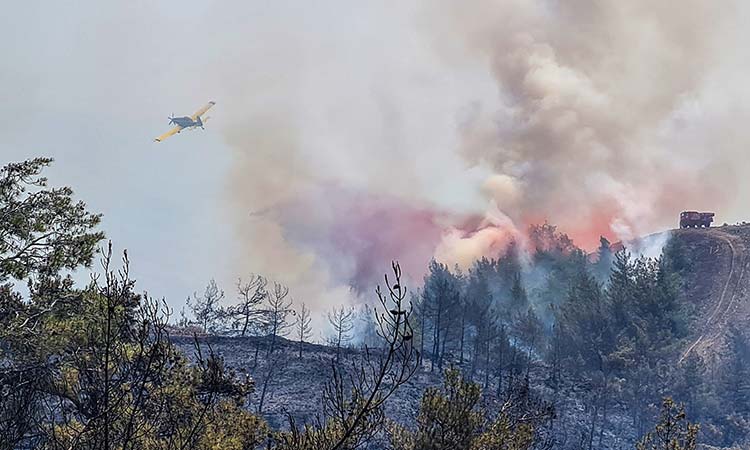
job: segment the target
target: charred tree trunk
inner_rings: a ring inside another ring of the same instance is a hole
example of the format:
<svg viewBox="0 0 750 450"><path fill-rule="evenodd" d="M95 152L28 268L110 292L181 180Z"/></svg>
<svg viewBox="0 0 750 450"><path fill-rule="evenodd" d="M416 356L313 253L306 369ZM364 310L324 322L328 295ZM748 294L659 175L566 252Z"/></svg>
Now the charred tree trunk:
<svg viewBox="0 0 750 450"><path fill-rule="evenodd" d="M437 360L440 347L441 318L442 308L438 306L435 323L433 325L433 345L431 363L431 372L434 370Z"/></svg>
<svg viewBox="0 0 750 450"><path fill-rule="evenodd" d="M467 308L462 308L462 310L460 328L461 335L460 336L460 363L463 364L464 358L464 353L465 331L465 309Z"/></svg>
<svg viewBox="0 0 750 450"><path fill-rule="evenodd" d="M489 385L490 363L490 347L491 341L488 337L488 339L486 339L485 370L485 375L484 384L483 388L486 389Z"/></svg>

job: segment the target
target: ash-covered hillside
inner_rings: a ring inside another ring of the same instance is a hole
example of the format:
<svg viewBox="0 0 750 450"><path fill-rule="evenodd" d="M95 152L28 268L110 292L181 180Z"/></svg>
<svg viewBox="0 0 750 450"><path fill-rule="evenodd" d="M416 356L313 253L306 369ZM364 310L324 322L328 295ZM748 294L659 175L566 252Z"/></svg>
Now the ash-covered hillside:
<svg viewBox="0 0 750 450"><path fill-rule="evenodd" d="M690 322L691 338L690 343L681 354L678 361L682 362L694 353L703 359L726 352L732 328L746 329L750 319L750 303L747 298L750 281L747 277L748 253L750 246L750 226L726 226L700 230L677 230L673 232L673 245L679 248L679 265L684 281L680 299L692 306L694 313Z"/></svg>
<svg viewBox="0 0 750 450"><path fill-rule="evenodd" d="M698 442L720 448L747 444L745 421L750 415L750 404L744 397L750 354L745 330L750 311L746 298L745 244L750 237L750 226L728 226L697 230L675 230L668 233L660 258L638 257L639 243L617 252L605 240L594 258L577 249L567 237L550 226L531 229L533 248L526 263L512 246L500 259L482 259L464 273L433 262L417 296L412 297L415 345L423 357L418 372L387 401L385 411L390 419L409 427L415 425L422 395L428 387L440 386L445 368L455 367L482 389L484 407L491 412L501 409L504 390L525 381L536 396L553 407L556 415L543 426L555 448L629 448L655 424L663 397L670 397L685 404L689 418L702 424ZM298 423L312 422L323 414L322 393L333 372L333 366L352 371L361 359L361 346L349 344L340 354L335 346L301 344L278 336L271 351L272 337L214 337L198 338L238 371L250 373L256 384L249 406L278 428L288 427L290 416ZM179 347L188 354L194 351L192 338L178 338Z"/></svg>
<svg viewBox="0 0 750 450"><path fill-rule="evenodd" d="M210 346L216 354L224 359L228 366L241 373L249 373L256 382L255 389L250 397L249 408L263 415L273 427L288 428L288 415L292 415L299 423L311 423L323 414L322 402L325 385L332 379L333 363L344 370L352 368L361 361L360 349L350 348L341 351L338 364L336 360L338 351L330 346L304 343L300 357L300 344L284 338L278 338L275 350L270 354L271 339L266 337L199 337L198 342L205 350ZM442 374L438 372L420 371L407 385L398 390L386 407L389 416L407 421L415 420L423 389L428 386L438 386L442 380ZM173 338L179 349L194 359L196 338L186 336ZM261 400L264 387L267 391Z"/></svg>

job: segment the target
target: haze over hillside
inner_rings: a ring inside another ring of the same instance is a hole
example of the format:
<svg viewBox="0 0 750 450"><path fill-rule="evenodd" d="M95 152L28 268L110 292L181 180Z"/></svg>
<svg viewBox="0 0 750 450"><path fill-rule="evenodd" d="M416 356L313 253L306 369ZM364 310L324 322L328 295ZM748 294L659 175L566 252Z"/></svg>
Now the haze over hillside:
<svg viewBox="0 0 750 450"><path fill-rule="evenodd" d="M76 184L78 194L110 220L109 236L143 260L138 277L175 305L214 276L225 287L254 272L287 283L316 309L321 324L328 302L357 304L380 276L380 268L396 257L416 280L431 257L467 266L478 256L497 256L510 238L545 220L559 226L584 248L594 249L601 234L614 241L671 228L681 209L716 210L720 222L742 221L747 197L745 135L750 94L744 79L748 66L739 49L747 39L748 5L735 0L718 7L693 0L679 10L643 1L620 2L476 1L466 2L416 1L396 8L377 2L324 1L314 7L290 2L140 2L136 7L91 1L69 5L16 4L0 20L0 39L13 45L2 63L4 112L0 122L0 142L9 161L45 154L59 158L55 170L60 184ZM208 129L154 146L151 139L164 131L169 114L188 114L209 100L217 100ZM155 275L164 266L175 269L166 274Z"/></svg>
<svg viewBox="0 0 750 450"><path fill-rule="evenodd" d="M633 350L625 346L621 352L636 351L635 355L608 355L610 370L619 371L617 359L634 359L638 364L622 374L626 378L611 382L627 392L632 381L649 384L638 388L687 401L689 414L702 420L704 429L698 441L718 446L745 443L742 433L734 434L706 405L711 389L719 396L731 395L739 386L724 390L722 380L737 376L737 364L747 368L747 353L737 354L737 330L745 330L750 324L750 309L747 249L750 244L750 224L695 230L676 230L646 237L627 244L625 250L665 259L679 277L672 300L657 295L656 299L678 303L657 305L682 323L672 333L662 329L648 330L649 313L636 319L644 305L632 304L626 318L642 330L639 339L658 339L651 344L635 343ZM557 448L587 448L589 443L598 449L629 448L641 433L640 414L647 414L656 404L647 398L631 399L607 391L606 385L576 373L587 361L572 359L573 366L556 375L556 329L569 326L567 313L557 311L552 317L545 316L544 298L558 303L560 298L543 296L534 291L549 289L550 285L538 285L525 294L543 323L538 337L529 340L529 324L507 315L507 309L513 309L513 289L498 287L497 273L487 280L492 289L493 319L508 326L500 335L493 335L493 357L500 360L484 366L482 352L469 343L483 340L481 319L469 319L466 349L461 349L455 329L452 337L445 337L449 350L439 350L443 366L458 366L484 388L484 406L495 409L502 402L501 385L524 373L536 394L553 405L559 420L545 426L544 431ZM335 341L326 345L299 344L289 332L287 339L279 338L277 356L268 357L271 337L201 336L199 341L210 345L230 366L256 374L258 383L269 390L266 398L257 391L249 403L277 426L286 427L289 414L299 422L309 421L321 413L322 394L337 359ZM389 418L407 424L415 421L420 410L415 406L425 391L441 384L441 371L435 368L435 347L420 345L424 353L421 371L391 400L387 408ZM543 280L554 285L555 271L567 270L547 263L545 259L555 254L554 246L564 244L563 240L532 257L532 268L521 271L527 285L533 285L540 270L550 275ZM417 336L420 342L434 343L437 328L435 304L430 305L430 296L417 302L418 314L428 314L416 320L429 334ZM588 339L603 352L603 334L596 334L595 317L583 315L585 333L594 333L567 345L584 345ZM343 353L343 365L354 367L363 354L362 343L354 343ZM575 308L590 308L576 283L572 281L567 301ZM643 346L664 345L657 360L642 359ZM589 270L595 273L601 268L599 258L612 258L601 250L590 257ZM525 351L503 359L503 352L529 345L536 351L527 361ZM479 262L472 267L466 281L470 285L482 274L486 263ZM193 352L193 336L178 337L179 347L189 355ZM617 274L605 281L607 290L617 289ZM501 343L507 331L513 343L504 351ZM471 298L461 301L465 308L474 308ZM590 441L586 437L589 431L600 437ZM427 279L423 288L428 293L432 282ZM600 405L601 395L613 396ZM668 257L661 257L662 247L667 249ZM639 269L634 265L619 274ZM613 249L622 252L622 245L612 245ZM685 377L696 376L686 386ZM459 326L454 320L446 330ZM643 378L645 372L659 379ZM602 316L598 320L610 321L614 318ZM631 274L633 283L641 275ZM433 269L430 278L440 277ZM603 417L598 408L608 409ZM569 308L564 301L557 308ZM727 414L736 414L730 405ZM624 270L616 264L612 271ZM572 352L580 358L587 354ZM461 317L464 313L452 310Z"/></svg>
<svg viewBox="0 0 750 450"><path fill-rule="evenodd" d="M640 0L414 0L407 2L358 1L164 0L48 2L32 0L5 4L0 20L0 150L0 450L241 450L570 450L750 448L750 303L748 297L750 170L749 2L684 0L678 4Z"/></svg>

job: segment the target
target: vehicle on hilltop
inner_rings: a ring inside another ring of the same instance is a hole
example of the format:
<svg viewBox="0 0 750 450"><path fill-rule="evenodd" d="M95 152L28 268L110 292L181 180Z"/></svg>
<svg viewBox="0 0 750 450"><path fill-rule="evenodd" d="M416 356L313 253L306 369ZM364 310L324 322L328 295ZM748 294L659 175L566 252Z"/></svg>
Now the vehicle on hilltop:
<svg viewBox="0 0 750 450"><path fill-rule="evenodd" d="M712 222L713 222L715 213L711 212L685 211L680 213L680 220L679 224L680 228L693 228L710 227Z"/></svg>

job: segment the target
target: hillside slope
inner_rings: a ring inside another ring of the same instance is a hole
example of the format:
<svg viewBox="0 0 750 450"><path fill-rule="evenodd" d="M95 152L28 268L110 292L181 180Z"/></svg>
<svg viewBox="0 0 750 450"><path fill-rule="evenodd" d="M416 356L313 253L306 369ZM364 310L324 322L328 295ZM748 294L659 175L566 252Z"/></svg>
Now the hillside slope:
<svg viewBox="0 0 750 450"><path fill-rule="evenodd" d="M750 225L669 231L670 255L675 258L683 279L679 297L688 313L688 335L674 352L673 361L676 368L691 355L699 355L707 362L724 353L729 327L735 325L742 327L750 322L750 305L748 301ZM286 428L289 414L299 423L313 421L322 411L322 393L326 382L331 376L335 350L323 345L305 344L301 358L298 353L298 344L279 337L276 354L267 354L269 338L201 337L202 344L209 345L235 370L248 373L256 380L256 389L250 400L251 408L261 413L274 427ZM590 385L571 378L555 390L549 382L549 375L543 360L535 361L529 374L534 388L554 403L559 415L554 425L557 448L567 449L579 448L580 431L590 428L591 408ZM387 416L401 423L413 423L424 388L441 384L441 371L430 372L427 365L387 403ZM626 403L615 402L610 407L606 420L607 426L598 439L603 449L629 447L640 434L634 427ZM193 338L177 336L176 343L188 356L193 354ZM360 353L353 349L344 351L342 365L351 366ZM488 410L498 410L492 388L485 390ZM666 242L662 234L649 237L643 241Z"/></svg>
<svg viewBox="0 0 750 450"><path fill-rule="evenodd" d="M689 341L679 356L678 363L683 362L690 354L696 354L706 360L713 355L719 354L725 345L728 328L732 323L741 326L750 320L750 305L747 298L748 277L748 248L750 248L750 225L717 227L708 229L696 229L676 230L672 232L672 238L680 250L680 256L684 261L682 300L690 305L693 310L690 326L691 334Z"/></svg>
<svg viewBox="0 0 750 450"><path fill-rule="evenodd" d="M256 380L256 388L250 399L251 409L261 413L273 427L284 428L288 426L288 414L299 423L312 422L319 416L322 410L323 391L332 374L332 364L336 356L335 348L316 344L304 344L302 355L298 353L299 343L278 337L275 352L269 359L267 351L270 339L263 337L212 337L198 338L204 352L209 345L215 353L223 358L227 366L240 373L248 373ZM423 390L428 386L439 385L443 374L420 371L407 385L403 386L387 404L386 410L389 416L404 419L416 417ZM189 357L193 357L195 350L193 337L174 337L175 344ZM344 368L351 367L361 354L357 349L342 349L341 363Z"/></svg>

